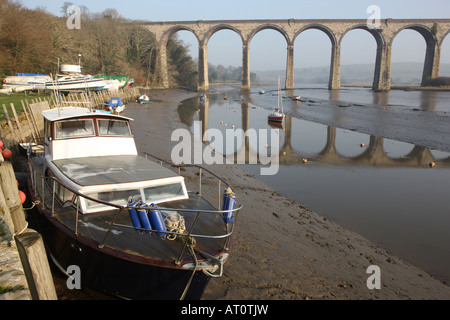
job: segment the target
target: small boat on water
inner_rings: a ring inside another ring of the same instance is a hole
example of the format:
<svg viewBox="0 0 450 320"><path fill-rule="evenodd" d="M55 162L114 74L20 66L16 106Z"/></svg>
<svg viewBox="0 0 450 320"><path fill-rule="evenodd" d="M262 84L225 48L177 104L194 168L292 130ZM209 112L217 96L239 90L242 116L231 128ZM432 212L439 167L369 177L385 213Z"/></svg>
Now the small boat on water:
<svg viewBox="0 0 450 320"><path fill-rule="evenodd" d="M234 227L240 207L237 203L236 196L227 182L206 169L194 165L184 166L182 170L148 154L139 155L130 126L131 119L123 116L99 112L85 108L68 107L52 109L42 112L44 120L44 137L32 140L28 149L28 182L30 194L37 210L32 217L36 219L50 258L61 271L67 273L69 266L77 266L80 271L82 285L127 299L200 299L210 279L222 275L224 263L229 256ZM216 179L219 190L202 190L202 179L207 179L209 186ZM36 146L44 147L44 152L33 152Z"/></svg>
<svg viewBox="0 0 450 320"><path fill-rule="evenodd" d="M282 111L280 113L279 109L275 108L274 112L270 113L268 117L268 121L275 122L283 122L285 115Z"/></svg>
<svg viewBox="0 0 450 320"><path fill-rule="evenodd" d="M148 103L150 99L149 98L147 95L143 95L139 97L139 100L138 98L139 103L143 104Z"/></svg>
<svg viewBox="0 0 450 320"><path fill-rule="evenodd" d="M282 101L280 84L280 80L278 77L278 96L277 101L278 99L278 104L277 108L275 108L273 112L268 115L268 121L275 122L283 122L285 115L283 111L283 105ZM281 111L280 108L280 104L281 106Z"/></svg>

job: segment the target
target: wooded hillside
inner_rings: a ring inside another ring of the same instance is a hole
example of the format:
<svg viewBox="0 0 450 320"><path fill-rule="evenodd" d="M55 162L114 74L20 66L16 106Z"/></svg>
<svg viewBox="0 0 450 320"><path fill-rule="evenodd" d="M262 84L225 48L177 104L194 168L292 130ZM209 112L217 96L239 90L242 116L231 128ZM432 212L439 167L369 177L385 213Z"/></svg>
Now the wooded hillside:
<svg viewBox="0 0 450 320"><path fill-rule="evenodd" d="M81 22L81 29L68 29L67 24L67 17L57 17L41 9L31 10L12 0L0 0L0 78L10 75L16 75L17 72L46 74L57 74L58 57L61 64L78 64L78 54L81 54L81 63L84 74L114 76L129 76L135 79L137 84L150 86L155 83L155 64L156 60L155 43L149 32L138 27L138 22L125 19L114 9L107 9L100 13L90 13L87 7L82 7ZM169 82L171 86L195 86L197 82L197 69L196 62L189 56L187 46L174 36L168 41L167 50L169 74ZM62 14L65 10L72 3L66 1L62 6Z"/></svg>

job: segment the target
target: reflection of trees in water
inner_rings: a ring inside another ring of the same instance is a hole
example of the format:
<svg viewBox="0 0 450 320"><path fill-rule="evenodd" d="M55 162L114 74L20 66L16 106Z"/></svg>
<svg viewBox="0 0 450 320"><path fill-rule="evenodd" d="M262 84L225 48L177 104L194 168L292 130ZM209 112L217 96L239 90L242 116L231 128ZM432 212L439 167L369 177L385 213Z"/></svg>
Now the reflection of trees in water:
<svg viewBox="0 0 450 320"><path fill-rule="evenodd" d="M192 126L196 112L205 102L200 101L199 97L189 98L191 99L184 100L178 108L178 113L181 121L188 126ZM230 105L233 101L240 98L240 94L237 90L232 90L228 92L220 92L208 95L207 99L210 105L219 106L219 107L226 106ZM228 100L224 100L225 94L228 98Z"/></svg>
<svg viewBox="0 0 450 320"><path fill-rule="evenodd" d="M193 125L194 117L198 109L199 105L199 99L200 98L197 97L189 99L183 101L182 103L178 108L178 112L181 122L186 125L191 126Z"/></svg>

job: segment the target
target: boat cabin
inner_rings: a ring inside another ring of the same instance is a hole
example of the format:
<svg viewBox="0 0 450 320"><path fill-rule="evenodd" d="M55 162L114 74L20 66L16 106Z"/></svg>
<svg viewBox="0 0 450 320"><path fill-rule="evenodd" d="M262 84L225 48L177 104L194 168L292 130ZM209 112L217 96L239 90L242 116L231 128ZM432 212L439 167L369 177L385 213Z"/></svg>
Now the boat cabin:
<svg viewBox="0 0 450 320"><path fill-rule="evenodd" d="M152 161L138 155L137 150L130 126L132 119L117 115L91 111L85 108L63 108L44 111L45 158L44 171L47 176L57 178L65 185L79 193L100 201L95 201L79 196L79 208L82 213L91 213L107 211L116 209L106 203L122 206L126 206L130 196L137 201L141 200L145 203L155 204L178 200L188 199L184 178ZM56 188L57 200L64 204L70 204L75 205L76 195L59 183Z"/></svg>
<svg viewBox="0 0 450 320"><path fill-rule="evenodd" d="M51 156L53 160L72 158L111 155L137 155L137 151L136 147L129 123L132 119L121 116L107 114L100 111L91 111L85 108L62 108L60 109L51 109L43 112L44 122L44 134L46 147L46 155Z"/></svg>

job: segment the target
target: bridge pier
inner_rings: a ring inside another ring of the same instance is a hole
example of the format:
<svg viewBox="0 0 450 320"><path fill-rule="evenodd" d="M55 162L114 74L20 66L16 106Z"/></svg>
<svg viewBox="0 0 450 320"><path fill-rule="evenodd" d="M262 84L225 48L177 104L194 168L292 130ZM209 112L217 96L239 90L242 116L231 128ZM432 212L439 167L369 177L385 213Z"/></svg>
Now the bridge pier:
<svg viewBox="0 0 450 320"><path fill-rule="evenodd" d="M434 38L430 36L426 38L427 47L426 51L424 67L421 86L425 86L428 85L430 79L435 78L439 76L440 58L440 46Z"/></svg>
<svg viewBox="0 0 450 320"><path fill-rule="evenodd" d="M169 88L168 70L167 65L167 48L166 41L161 41L158 46L157 52L156 55L156 71L155 69L156 76L156 80L157 86L164 88Z"/></svg>
<svg viewBox="0 0 450 320"><path fill-rule="evenodd" d="M391 57L392 45L378 45L376 57L375 71L373 84L372 89L375 90L386 91L391 89Z"/></svg>
<svg viewBox="0 0 450 320"><path fill-rule="evenodd" d="M294 46L293 44L289 44L287 48L287 57L286 76L285 89L294 89Z"/></svg>
<svg viewBox="0 0 450 320"><path fill-rule="evenodd" d="M244 43L243 45L242 60L242 73L241 90L244 91L249 91L251 86L250 81L250 58L249 47L248 43Z"/></svg>
<svg viewBox="0 0 450 320"><path fill-rule="evenodd" d="M330 75L328 88L331 90L340 89L340 44L336 43L333 43L332 46L331 60L330 69Z"/></svg>
<svg viewBox="0 0 450 320"><path fill-rule="evenodd" d="M207 48L207 44L203 43L202 42L199 46L198 67L198 91L201 92L205 92L209 90L208 68Z"/></svg>

